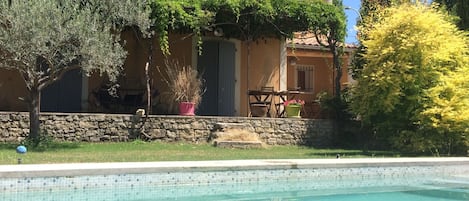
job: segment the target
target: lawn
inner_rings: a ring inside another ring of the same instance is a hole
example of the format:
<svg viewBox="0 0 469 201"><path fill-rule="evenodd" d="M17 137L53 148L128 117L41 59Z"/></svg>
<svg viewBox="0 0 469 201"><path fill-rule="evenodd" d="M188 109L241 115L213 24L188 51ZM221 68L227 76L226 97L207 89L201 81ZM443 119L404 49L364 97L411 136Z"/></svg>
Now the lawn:
<svg viewBox="0 0 469 201"><path fill-rule="evenodd" d="M229 149L217 148L209 144L166 143L134 141L136 142L106 143L53 143L50 147L43 151L34 151L28 150L27 154L21 155L15 152L16 145L10 144L0 144L0 164L16 164L18 159L21 158L24 164L57 163L73 163L96 162L134 162L157 161L180 161L203 160L225 160L248 159L287 159L326 158L335 158L338 153L344 158L355 157L372 157L395 156L392 152L366 152L358 150L328 149L316 149L308 147L298 146L267 146L261 149Z"/></svg>

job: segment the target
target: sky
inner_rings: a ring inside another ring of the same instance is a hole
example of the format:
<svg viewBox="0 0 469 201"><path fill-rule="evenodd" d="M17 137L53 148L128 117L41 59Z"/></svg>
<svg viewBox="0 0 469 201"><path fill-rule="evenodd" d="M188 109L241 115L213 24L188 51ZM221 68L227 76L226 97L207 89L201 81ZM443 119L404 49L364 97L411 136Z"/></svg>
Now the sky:
<svg viewBox="0 0 469 201"><path fill-rule="evenodd" d="M359 15L358 12L360 8L361 1L359 0L343 0L343 4L345 7L349 7L352 9L346 9L345 11L347 18L347 35L345 41L347 43L358 43L356 37L356 30L355 25Z"/></svg>
<svg viewBox="0 0 469 201"><path fill-rule="evenodd" d="M347 35L345 41L347 43L358 43L358 42L356 38L356 34L357 34L355 26L357 19L359 15L358 13L360 9L361 1L362 0L343 0L343 3L344 7L349 7L353 9L346 9L345 11L347 18ZM432 3L433 0L428 0L428 3Z"/></svg>

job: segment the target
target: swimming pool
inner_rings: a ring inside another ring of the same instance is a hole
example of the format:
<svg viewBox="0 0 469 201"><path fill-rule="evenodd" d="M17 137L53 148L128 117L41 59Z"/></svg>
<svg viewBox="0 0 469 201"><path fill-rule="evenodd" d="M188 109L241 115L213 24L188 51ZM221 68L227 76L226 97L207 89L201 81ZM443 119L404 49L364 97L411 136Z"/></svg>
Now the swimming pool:
<svg viewBox="0 0 469 201"><path fill-rule="evenodd" d="M469 200L469 158L425 158L423 159L377 159L301 160L263 160L229 161L179 162L87 164L33 165L0 166L0 200L4 201L45 200L101 200L105 201L118 200L124 201L139 200L299 200L434 200Z"/></svg>

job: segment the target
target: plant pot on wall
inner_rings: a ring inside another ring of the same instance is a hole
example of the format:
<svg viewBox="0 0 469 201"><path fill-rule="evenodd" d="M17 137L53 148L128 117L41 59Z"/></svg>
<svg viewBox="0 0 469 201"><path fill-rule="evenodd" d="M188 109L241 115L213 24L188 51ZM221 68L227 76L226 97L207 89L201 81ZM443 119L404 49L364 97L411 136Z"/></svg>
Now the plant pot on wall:
<svg viewBox="0 0 469 201"><path fill-rule="evenodd" d="M301 105L290 104L290 105L285 106L286 116L292 118L301 118L300 114L301 110Z"/></svg>
<svg viewBox="0 0 469 201"><path fill-rule="evenodd" d="M195 115L194 110L195 112L195 103L191 102L183 102L179 103L179 114L185 116L193 116Z"/></svg>

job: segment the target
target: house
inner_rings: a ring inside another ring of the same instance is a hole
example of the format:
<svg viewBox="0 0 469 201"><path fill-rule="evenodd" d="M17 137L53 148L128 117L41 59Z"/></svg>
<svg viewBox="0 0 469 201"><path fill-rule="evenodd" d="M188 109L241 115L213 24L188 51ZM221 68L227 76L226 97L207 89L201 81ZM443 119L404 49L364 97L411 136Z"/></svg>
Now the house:
<svg viewBox="0 0 469 201"><path fill-rule="evenodd" d="M332 62L332 55L327 48L325 48L319 44L316 38L311 34L301 32L297 32L293 39L287 41L287 88L310 92L309 95L299 98L306 101L305 112L304 110L305 116L312 118L322 118L318 102L316 100L319 94L324 93L330 95L334 95L335 86L334 82L336 74ZM346 88L348 84L353 83L353 79L349 71L353 52L357 48L352 44L344 44L344 54L341 59L342 63L341 89Z"/></svg>
<svg viewBox="0 0 469 201"><path fill-rule="evenodd" d="M233 39L224 39L216 37L204 37L203 42L203 53L199 55L195 37L188 37L184 35L172 34L169 40L171 44L169 59L174 59L185 65L201 66L206 85L206 91L198 113L202 115L210 115L241 116L247 113L246 93L247 89L276 84L278 89L280 68L286 68L285 58L281 59L280 55L285 53L285 43L277 39L268 38L250 43L250 55L247 54L248 43ZM126 40L126 48L128 52L118 90L120 97L113 97L102 92L107 89L105 78L97 75L85 76L81 74L79 70L70 71L64 75L63 79L51 85L42 92L41 111L62 112L114 112L133 113L136 108L120 108L114 104L128 104L132 107L141 104L141 100L145 90L145 75L144 68L148 57L147 44L130 31L125 33L121 36ZM0 111L27 111L27 105L22 99L27 96L26 86L18 72L0 69ZM161 96L164 96L163 84L157 73L155 66L162 66L164 58L159 48L156 38L153 43L156 48L153 54L152 84ZM159 97L157 104L164 104L168 102L164 97Z"/></svg>
<svg viewBox="0 0 469 201"><path fill-rule="evenodd" d="M143 39L130 30L121 33L128 55L120 78L114 96L107 93L110 86L105 76L94 74L86 76L78 69L67 72L62 78L42 91L41 112L83 112L132 113L137 109L145 106L147 90L145 66L148 61L151 65L149 73L153 114L174 114L174 103L167 98L167 90L155 66L163 66L165 58L178 61L183 65L196 66L202 74L205 84L205 92L197 112L198 115L232 116L247 116L250 112L248 91L268 87L276 91L285 91L291 88L298 88L306 94L305 100L313 101L319 91L330 91L333 87L331 80L333 73L327 62L330 58L330 54L315 45L307 43L302 46L294 45L296 42L289 43L280 37L278 32L282 28L291 33L295 30L302 30L310 27L308 9L293 13L284 13L288 10L276 10L279 22L277 25L252 16L257 13L252 11L257 6L243 8L243 16L238 13L226 13L225 4L215 5L215 13L222 13L218 16L214 16L214 22L203 27L202 45L200 49L198 38L191 33L187 34L183 31L170 30L169 41L171 55L165 56L159 49L159 41L155 39ZM24 100L27 95L26 87L19 72L0 69L0 111L27 111L27 105ZM324 17L321 23L327 28L330 20L334 21L335 12L329 4L298 1L294 4L299 8L309 6ZM279 1L272 8L292 6ZM217 33L218 29L225 29L225 35ZM181 3L182 7L190 13L194 9L188 9ZM274 102L281 102L277 96ZM270 2L258 2L266 5ZM253 23L252 19L260 19Z"/></svg>
<svg viewBox="0 0 469 201"><path fill-rule="evenodd" d="M334 77L330 53L316 42L314 38L302 38L298 36L292 40L285 41L274 38L265 38L251 42L212 36L203 37L202 51L199 55L196 38L181 34L171 34L169 41L171 45L169 59L176 60L185 65L197 66L202 74L205 81L206 90L197 112L198 115L247 116L249 111L247 91L271 85L276 91L291 89L312 92L300 98L310 102L315 100L317 93L325 91L332 94ZM79 70L70 71L58 82L53 84L42 92L41 111L60 112L93 112L134 113L137 107L144 107L146 86L145 73L145 65L148 60L148 48L149 42L135 35L131 30L122 34L126 42L126 48L129 52L119 84L118 97L114 97L108 94L105 78L97 75L86 76L82 75ZM27 111L27 105L22 99L27 95L24 83L17 72L0 69L0 111ZM167 114L174 110L172 102L165 98L164 84L155 67L164 65L164 56L157 47L158 42L155 38L152 42L155 47L152 56L152 66L150 71L152 83L154 113ZM351 48L347 46L343 64L349 64ZM350 77L342 76L342 83L347 83ZM347 75L347 68L344 67L344 75Z"/></svg>

